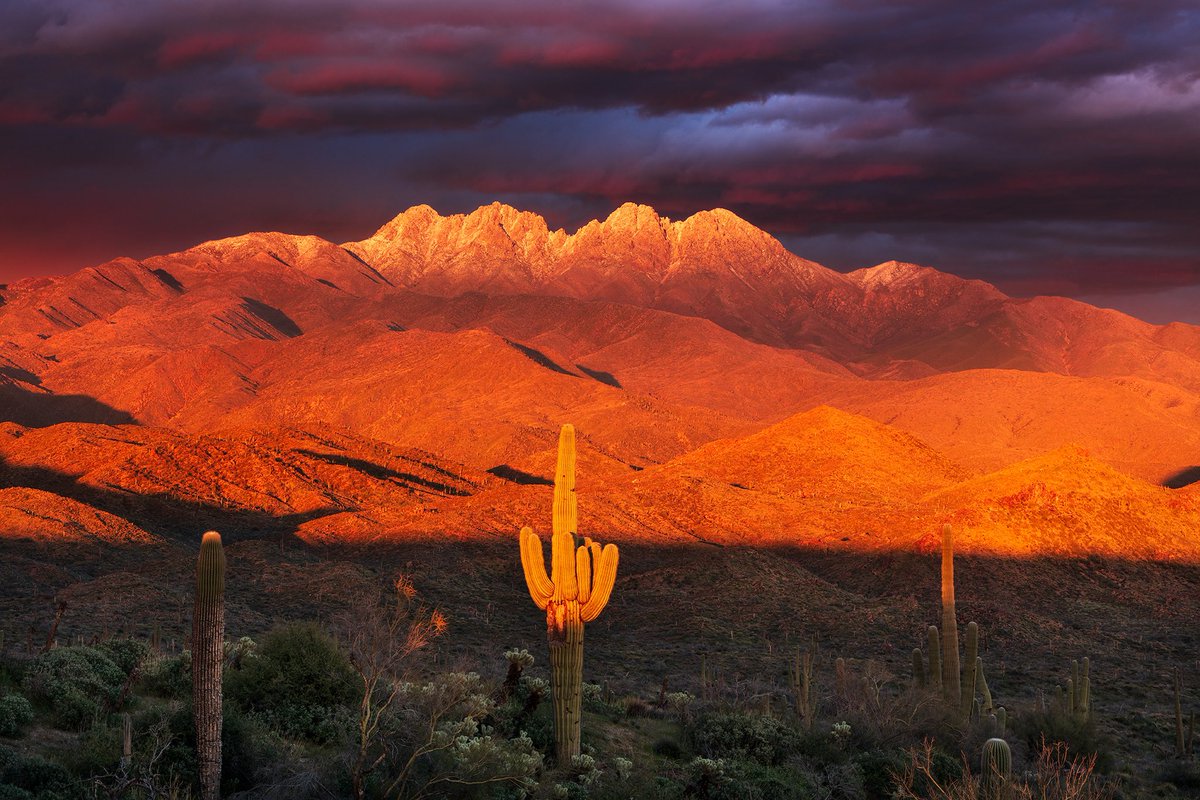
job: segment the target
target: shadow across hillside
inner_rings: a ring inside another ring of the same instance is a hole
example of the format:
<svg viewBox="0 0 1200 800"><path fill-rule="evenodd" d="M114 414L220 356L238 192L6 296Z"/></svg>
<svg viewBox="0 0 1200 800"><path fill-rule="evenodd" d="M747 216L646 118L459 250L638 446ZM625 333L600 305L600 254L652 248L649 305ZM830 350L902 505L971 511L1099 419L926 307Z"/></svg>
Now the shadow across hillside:
<svg viewBox="0 0 1200 800"><path fill-rule="evenodd" d="M267 539L281 542L296 535L300 524L346 510L342 508L330 507L278 516L263 512L227 508L188 500L163 493L137 494L115 487L101 487L79 482L76 477L47 468L13 465L0 457L0 488L23 487L42 490L65 497L122 518L152 533L174 540L188 540L207 530L215 530L230 539Z"/></svg>
<svg viewBox="0 0 1200 800"><path fill-rule="evenodd" d="M486 470L491 474L502 479L521 485L545 485L552 486L554 482L549 478L537 475L518 469L507 464L501 464Z"/></svg>
<svg viewBox="0 0 1200 800"><path fill-rule="evenodd" d="M1200 482L1200 466L1190 466L1168 476L1162 481L1162 485L1167 488L1176 489L1183 488L1195 483Z"/></svg>
<svg viewBox="0 0 1200 800"><path fill-rule="evenodd" d="M379 480L389 480L397 482L414 491L424 491L443 496L468 496L470 492L451 484L430 480L408 472L400 471L363 459L303 449L298 449L294 452L329 463L350 468ZM453 477L458 477L431 464L421 465Z"/></svg>
<svg viewBox="0 0 1200 800"><path fill-rule="evenodd" d="M113 408L87 395L63 395L46 392L35 392L27 390L10 381L0 381L0 422L12 422L28 427L45 427L66 422L80 422L106 424L129 424L137 422L129 413ZM20 376L8 376L31 382Z"/></svg>

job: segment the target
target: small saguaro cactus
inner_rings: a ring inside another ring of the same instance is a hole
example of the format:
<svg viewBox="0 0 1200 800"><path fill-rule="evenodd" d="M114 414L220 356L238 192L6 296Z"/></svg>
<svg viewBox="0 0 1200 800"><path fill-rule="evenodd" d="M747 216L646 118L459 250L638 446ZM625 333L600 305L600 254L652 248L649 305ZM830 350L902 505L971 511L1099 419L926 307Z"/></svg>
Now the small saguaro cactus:
<svg viewBox="0 0 1200 800"><path fill-rule="evenodd" d="M789 671L789 682L795 698L795 711L806 730L813 730L815 718L812 696L813 655L811 650L802 651L797 646L795 656Z"/></svg>
<svg viewBox="0 0 1200 800"><path fill-rule="evenodd" d="M1004 796L1005 790L1011 778L1012 765L1010 748L1005 740L998 738L993 738L986 741L983 747L981 761L981 773L980 796L986 800L998 800Z"/></svg>
<svg viewBox="0 0 1200 800"><path fill-rule="evenodd" d="M119 763L122 770L128 770L132 762L132 720L129 713L122 714L122 755Z"/></svg>
<svg viewBox="0 0 1200 800"><path fill-rule="evenodd" d="M937 626L928 626L928 655L929 663L928 674L931 689L939 695L942 691L942 673L940 645L940 635Z"/></svg>
<svg viewBox="0 0 1200 800"><path fill-rule="evenodd" d="M587 537L577 547L577 508L575 488L575 433L572 424L561 428L554 490L551 571L547 576L541 541L530 527L522 528L520 535L521 560L528 589L535 604L545 610L550 653L557 762L567 768L579 754L582 705L582 664L584 624L597 618L610 598L618 566L618 548L612 544L602 547Z"/></svg>
<svg viewBox="0 0 1200 800"><path fill-rule="evenodd" d="M924 662L924 655L920 648L914 648L912 652L912 663L914 687L918 689L923 689L927 688L927 681Z"/></svg>
<svg viewBox="0 0 1200 800"><path fill-rule="evenodd" d="M221 777L222 683L225 625L224 612L225 560L220 534L208 531L203 535L197 566L192 641L193 703L196 732L196 744L201 800L215 800L219 798Z"/></svg>
<svg viewBox="0 0 1200 800"><path fill-rule="evenodd" d="M969 721L975 700L978 677L982 661L978 655L978 645L979 631L977 623L972 621L968 624L966 639L966 654L963 664L965 672L962 684L961 717Z"/></svg>
<svg viewBox="0 0 1200 800"><path fill-rule="evenodd" d="M947 523L943 528L941 573L942 617L942 658L943 692L947 702L951 708L957 708L961 705L962 691L954 587L953 537L951 526Z"/></svg>

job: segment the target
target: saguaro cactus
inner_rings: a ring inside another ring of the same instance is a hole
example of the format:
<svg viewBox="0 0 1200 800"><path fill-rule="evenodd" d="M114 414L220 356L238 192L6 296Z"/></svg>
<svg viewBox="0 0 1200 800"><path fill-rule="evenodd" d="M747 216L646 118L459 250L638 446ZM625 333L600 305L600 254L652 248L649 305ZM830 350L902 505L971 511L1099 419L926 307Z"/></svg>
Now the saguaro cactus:
<svg viewBox="0 0 1200 800"><path fill-rule="evenodd" d="M945 524L943 530L941 574L942 582L942 654L943 686L944 696L952 709L960 706L962 694L954 586L953 537L951 525Z"/></svg>
<svg viewBox="0 0 1200 800"><path fill-rule="evenodd" d="M986 741L983 747L981 761L981 797L985 800L998 800L1003 797L1011 776L1012 766L1010 748L1005 740L998 738L993 738Z"/></svg>
<svg viewBox="0 0 1200 800"><path fill-rule="evenodd" d="M936 626L929 626L927 631L929 668L928 673L931 689L940 694L943 686L942 673L942 665L939 632Z"/></svg>
<svg viewBox="0 0 1200 800"><path fill-rule="evenodd" d="M215 800L219 798L221 774L222 688L223 651L225 628L224 611L225 560L220 534L208 531L203 535L197 566L192 641L193 700L201 800Z"/></svg>
<svg viewBox="0 0 1200 800"><path fill-rule="evenodd" d="M964 672L962 684L961 710L961 716L965 721L970 719L975 701L978 676L980 670L981 660L978 655L978 641L979 631L977 623L971 622L967 626L966 647L966 656L963 662Z"/></svg>
<svg viewBox="0 0 1200 800"><path fill-rule="evenodd" d="M789 671L789 680L795 699L795 709L797 714L806 730L812 730L814 725L815 717L811 693L811 688L813 668L813 656L810 649L803 652L797 646L795 657Z"/></svg>
<svg viewBox="0 0 1200 800"><path fill-rule="evenodd" d="M546 612L552 680L557 760L560 766L569 766L573 757L580 755L580 733L582 694L582 666L584 623L595 620L609 601L617 570L619 549L612 544L603 547L586 537L581 545L576 546L577 510L575 487L575 438L573 425L566 424L561 428L554 491L551 549L551 574L547 575L541 541L530 527L522 528L520 535L521 560L528 589L535 604Z"/></svg>

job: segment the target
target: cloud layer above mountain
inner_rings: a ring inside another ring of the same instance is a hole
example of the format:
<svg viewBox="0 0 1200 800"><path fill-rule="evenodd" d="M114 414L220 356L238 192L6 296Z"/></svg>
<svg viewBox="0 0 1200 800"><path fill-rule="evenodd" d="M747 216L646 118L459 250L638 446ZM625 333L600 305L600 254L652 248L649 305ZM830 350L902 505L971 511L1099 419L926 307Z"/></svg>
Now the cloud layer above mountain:
<svg viewBox="0 0 1200 800"><path fill-rule="evenodd" d="M777 235L800 254L844 269L898 257L993 281L1011 291L1046 291L1120 297L1200 284L1200 47L1200 12L1188 2L1055 4L1006 0L982 6L939 0L840 3L726 2L390 2L179 0L8 0L0 11L0 280L77 267L123 253L143 255L254 227L316 232L335 239L361 238L401 207L421 201L452 212L501 198L571 227L631 199L676 216L723 205Z"/></svg>

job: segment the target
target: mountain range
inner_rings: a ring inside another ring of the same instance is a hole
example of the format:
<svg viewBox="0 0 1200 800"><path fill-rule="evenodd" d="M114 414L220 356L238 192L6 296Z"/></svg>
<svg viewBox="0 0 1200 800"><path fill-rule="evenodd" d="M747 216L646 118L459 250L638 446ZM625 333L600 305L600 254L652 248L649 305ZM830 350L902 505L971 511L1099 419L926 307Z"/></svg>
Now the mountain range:
<svg viewBox="0 0 1200 800"><path fill-rule="evenodd" d="M313 542L510 536L523 524L546 522L557 428L571 421L580 433L581 526L616 539L921 551L943 520L957 524L965 550L995 554L1099 554L1166 561L1199 557L1200 465L1200 328L1179 324L1159 326L1061 297L1011 298L987 283L897 261L843 274L792 254L771 236L720 208L675 222L631 203L569 235L533 214L494 203L465 215L441 216L426 205L409 208L363 241L336 244L317 237L256 232L142 260L122 258L60 278L28 279L0 288L0 528L7 537L108 547L191 537L200 522L246 537L282 530Z"/></svg>

